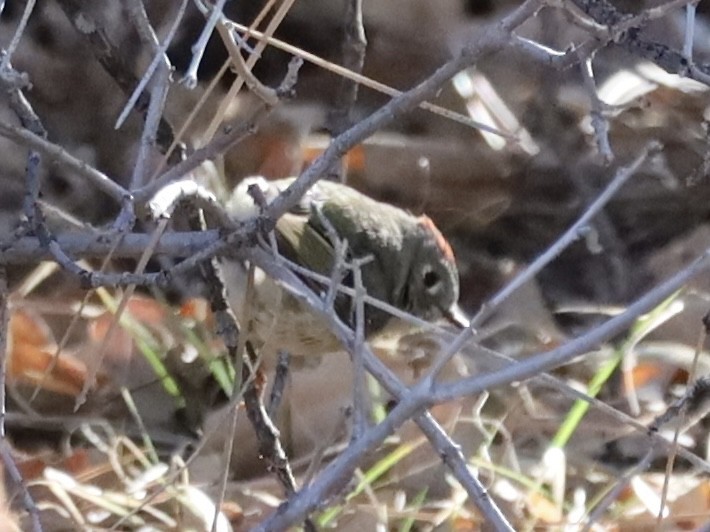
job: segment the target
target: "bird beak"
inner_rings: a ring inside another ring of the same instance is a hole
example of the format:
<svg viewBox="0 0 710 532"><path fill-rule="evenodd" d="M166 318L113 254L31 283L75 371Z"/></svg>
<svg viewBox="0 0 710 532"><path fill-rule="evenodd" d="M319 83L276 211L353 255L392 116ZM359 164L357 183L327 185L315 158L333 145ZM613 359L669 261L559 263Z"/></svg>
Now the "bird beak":
<svg viewBox="0 0 710 532"><path fill-rule="evenodd" d="M468 327L470 323L469 318L459 306L458 304L454 304L451 308L444 310L443 315L446 320L453 325L458 328L463 329Z"/></svg>

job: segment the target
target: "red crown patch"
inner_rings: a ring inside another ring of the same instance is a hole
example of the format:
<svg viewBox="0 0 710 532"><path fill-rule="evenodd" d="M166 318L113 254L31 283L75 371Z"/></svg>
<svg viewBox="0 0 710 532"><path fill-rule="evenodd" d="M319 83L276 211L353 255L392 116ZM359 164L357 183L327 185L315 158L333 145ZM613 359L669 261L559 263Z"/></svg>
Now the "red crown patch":
<svg viewBox="0 0 710 532"><path fill-rule="evenodd" d="M449 243L431 219L427 215L423 215L418 218L420 224L427 230L433 234L436 244L444 257L452 262L455 262L453 251Z"/></svg>

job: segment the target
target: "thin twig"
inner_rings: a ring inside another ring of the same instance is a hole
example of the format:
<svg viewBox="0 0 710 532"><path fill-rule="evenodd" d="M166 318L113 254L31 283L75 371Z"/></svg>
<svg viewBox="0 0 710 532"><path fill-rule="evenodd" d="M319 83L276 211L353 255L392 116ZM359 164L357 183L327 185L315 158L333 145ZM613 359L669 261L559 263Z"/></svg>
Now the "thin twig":
<svg viewBox="0 0 710 532"><path fill-rule="evenodd" d="M471 323L471 327L477 327L490 316L492 312L496 309L516 291L523 285L536 276L541 270L575 241L580 238L580 230L586 226L590 221L637 171L650 155L660 150L661 146L654 142L647 147L628 165L620 168L610 183L580 217L559 239L502 289L494 295L480 312L474 318Z"/></svg>
<svg viewBox="0 0 710 532"><path fill-rule="evenodd" d="M85 162L73 156L60 146L49 141L27 128L20 128L0 121L0 134L18 144L29 147L42 153L52 159L56 159L58 163L77 173L117 202L121 203L126 197L130 197L129 191L121 186L106 175Z"/></svg>
<svg viewBox="0 0 710 532"><path fill-rule="evenodd" d="M342 66L351 72L361 74L364 65L367 42L363 25L362 6L362 0L346 0L345 5L345 10L343 30L344 36L341 49L342 55ZM352 125L352 111L357 99L358 89L358 83L346 77L341 77L334 105L330 111L328 118L329 129L332 136L338 136ZM345 174L343 170L344 158L336 168L337 174L335 181L343 181Z"/></svg>
<svg viewBox="0 0 710 532"><path fill-rule="evenodd" d="M699 0L697 0L686 5L686 11L685 32L683 48L683 55L692 63L695 23L695 19L697 4Z"/></svg>
<svg viewBox="0 0 710 532"><path fill-rule="evenodd" d="M15 462L6 438L6 382L9 351L10 347L8 343L10 314L9 299L9 293L5 268L0 265L0 455L10 478L22 495L23 504L31 517L33 531L42 532L38 509L27 489L21 474Z"/></svg>
<svg viewBox="0 0 710 532"><path fill-rule="evenodd" d="M204 135L204 139L211 139L222 123L228 107L234 100L241 89L245 81L243 77L237 76L227 94L222 100L209 125L205 130ZM272 35L276 30L288 13L295 0L284 0L273 15L264 32L268 35ZM247 69L251 71L266 47L266 43L259 42L246 61ZM271 1L264 6L252 25L254 27L258 24L262 17L266 15L270 9Z"/></svg>
<svg viewBox="0 0 710 532"><path fill-rule="evenodd" d="M184 76L181 81L188 89L194 89L197 85L197 73L202 58L217 21L220 19L226 0L217 0L217 2L213 5L209 16L198 39L193 45L191 49L193 56L189 66Z"/></svg>
<svg viewBox="0 0 710 532"><path fill-rule="evenodd" d="M123 0L122 7L127 17L132 23L142 43L150 49L153 54L159 53L160 48L160 44L156 33L149 19L144 5L143 0ZM170 66L167 61L164 66Z"/></svg>
<svg viewBox="0 0 710 532"><path fill-rule="evenodd" d="M150 183L134 192L134 196L139 203L146 201L165 185L182 178L195 169L206 160L210 160L224 153L230 148L255 132L257 123L269 112L265 105L259 105L251 118L245 122L240 120L237 124L224 126L222 135L215 138L205 146L196 150L186 159L171 168Z"/></svg>
<svg viewBox="0 0 710 532"><path fill-rule="evenodd" d="M604 165L608 165L613 161L614 157L609 141L609 124L604 114L604 104L599 98L594 78L593 67L593 57L580 58L580 69L585 86L591 102L591 110L590 114L592 126L594 130L597 147L601 156Z"/></svg>
<svg viewBox="0 0 710 532"><path fill-rule="evenodd" d="M279 351L275 368L273 381L269 395L269 400L267 406L267 415L272 419L276 419L278 411L280 407L289 373L290 357L289 353L285 351Z"/></svg>
<svg viewBox="0 0 710 532"><path fill-rule="evenodd" d="M131 191L143 185L149 172L147 167L147 163L151 152L155 145L156 135L160 118L162 116L167 98L170 79L170 68L164 67L157 71L153 79L150 101L143 130L141 137L130 183Z"/></svg>
<svg viewBox="0 0 710 532"><path fill-rule="evenodd" d="M163 63L163 68L170 72L172 68L166 53L168 48L172 42L181 22L188 4L188 0L183 0L173 23L163 43L158 46L153 52L153 59L146 70L144 74L133 90L127 102L118 117L115 125L115 129L120 129L127 118L129 111L136 107L137 103L149 81L160 64ZM163 90L159 83L154 86L159 90ZM172 147L175 139L173 138L171 143L168 148ZM153 101L154 96L151 94L149 101ZM140 3L140 0L133 0ZM148 28L152 29L148 23ZM167 152L167 148L163 150Z"/></svg>
<svg viewBox="0 0 710 532"><path fill-rule="evenodd" d="M190 257L223 241L218 229L201 232L170 232L162 236L156 247L156 254L178 257ZM69 255L88 259L105 257L112 247L112 242L108 239L110 235L91 231L83 231L73 233L56 235L56 244ZM0 242L0 264L28 264L51 259L51 255L35 237L23 237L9 242ZM150 240L150 235L134 233L125 235L116 249L115 258L138 258Z"/></svg>
<svg viewBox="0 0 710 532"><path fill-rule="evenodd" d="M5 70L10 70L10 62L14 53L17 48L27 26L27 24L35 6L36 0L29 0L25 5L21 19L10 42L7 47L3 52L2 62L0 64L0 69Z"/></svg>
<svg viewBox="0 0 710 532"><path fill-rule="evenodd" d="M269 36L268 32L260 32L235 22L231 22L236 29L243 32L245 36L253 37L265 45L268 44L302 59L360 85L377 91L388 96L395 97L400 96L403 92L373 79L349 70L337 64L327 61L316 55L276 38ZM426 101L419 102L419 107L435 114L472 128L498 135L515 143L516 138L489 125L476 121L465 115Z"/></svg>
<svg viewBox="0 0 710 532"><path fill-rule="evenodd" d="M257 79L245 62L240 50L235 41L234 34L222 20L217 24L217 29L228 52L232 61L232 65L236 72L244 81L249 89L268 106L274 106L278 101L278 96L275 90L266 86Z"/></svg>
<svg viewBox="0 0 710 532"><path fill-rule="evenodd" d="M358 440L367 428L366 409L366 377L363 350L365 339L365 309L363 297L365 292L360 261L355 261L353 265L353 286L355 290L355 322L354 341L352 350L354 371L353 376L353 423L352 440Z"/></svg>

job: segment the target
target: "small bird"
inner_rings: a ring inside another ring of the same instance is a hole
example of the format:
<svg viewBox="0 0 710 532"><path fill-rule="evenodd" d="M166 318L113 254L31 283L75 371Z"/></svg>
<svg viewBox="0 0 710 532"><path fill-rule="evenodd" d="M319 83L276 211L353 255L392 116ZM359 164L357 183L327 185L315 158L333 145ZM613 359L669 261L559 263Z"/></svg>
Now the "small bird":
<svg viewBox="0 0 710 532"><path fill-rule="evenodd" d="M459 280L454 256L449 244L431 220L425 216L418 217L396 207L372 199L344 184L320 181L309 190L298 206L278 220L274 229L279 252L293 262L327 277L331 276L335 261L337 240L346 242L345 263L363 259L361 267L362 284L368 295L425 320L445 319L460 326L467 324L458 308ZM342 349L329 327L299 300L258 269L255 273L255 296L248 313L252 323L247 329L252 340L265 357L284 349L293 357L316 356ZM266 202L270 201L293 182L294 178L268 181L261 177L250 177L238 184L227 204L227 211L235 220L243 220L259 212L249 187L258 186ZM228 300L242 327L246 327L244 301L247 283L247 266L231 258L222 258L219 269L227 290ZM365 304L365 337L370 338L396 323L401 328L404 322L381 309ZM335 297L334 310L342 321L355 326L355 299L341 292ZM343 277L342 285L353 287L353 273L351 268ZM303 277L317 292L325 294L328 288Z"/></svg>

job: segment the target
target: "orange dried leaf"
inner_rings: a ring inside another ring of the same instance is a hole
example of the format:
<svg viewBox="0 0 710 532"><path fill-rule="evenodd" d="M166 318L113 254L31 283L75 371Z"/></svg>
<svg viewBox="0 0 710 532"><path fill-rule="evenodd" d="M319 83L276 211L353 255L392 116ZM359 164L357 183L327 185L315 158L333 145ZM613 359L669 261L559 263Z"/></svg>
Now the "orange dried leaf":
<svg viewBox="0 0 710 532"><path fill-rule="evenodd" d="M41 456L37 456L18 462L17 465L21 473L24 480L29 481L37 479L42 476L44 469L49 466L61 469L69 473L73 476L77 476L87 470L90 465L89 452L85 449L78 448L73 450L72 454L63 458L58 462L49 458Z"/></svg>
<svg viewBox="0 0 710 532"><path fill-rule="evenodd" d="M75 396L79 394L87 377L86 365L67 354L56 355L31 345L14 345L8 360L8 378L13 382L39 386L45 390L71 396ZM99 384L105 384L106 376L100 375L98 379Z"/></svg>
<svg viewBox="0 0 710 532"><path fill-rule="evenodd" d="M39 316L28 312L22 309L17 309L12 312L9 323L10 336L13 344L17 344L39 346L46 346L52 342L52 336L48 326Z"/></svg>

